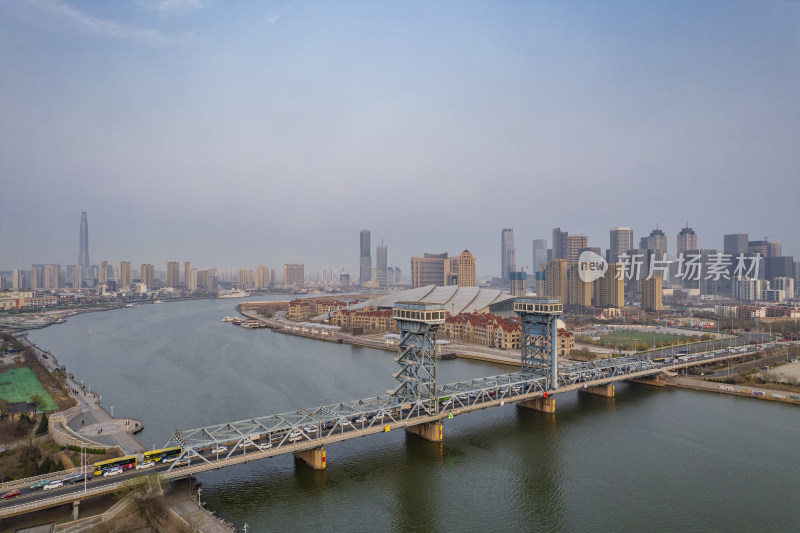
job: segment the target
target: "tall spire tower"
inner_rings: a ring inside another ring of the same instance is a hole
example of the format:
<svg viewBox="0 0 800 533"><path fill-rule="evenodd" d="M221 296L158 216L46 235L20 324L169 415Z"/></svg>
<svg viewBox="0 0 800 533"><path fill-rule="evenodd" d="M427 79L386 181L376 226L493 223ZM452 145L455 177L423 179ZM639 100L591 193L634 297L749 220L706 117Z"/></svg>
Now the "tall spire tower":
<svg viewBox="0 0 800 533"><path fill-rule="evenodd" d="M90 265L88 245L88 226L87 213L82 211L80 224L79 247L79 255L77 264L82 267L82 279L85 280L89 276L90 270Z"/></svg>

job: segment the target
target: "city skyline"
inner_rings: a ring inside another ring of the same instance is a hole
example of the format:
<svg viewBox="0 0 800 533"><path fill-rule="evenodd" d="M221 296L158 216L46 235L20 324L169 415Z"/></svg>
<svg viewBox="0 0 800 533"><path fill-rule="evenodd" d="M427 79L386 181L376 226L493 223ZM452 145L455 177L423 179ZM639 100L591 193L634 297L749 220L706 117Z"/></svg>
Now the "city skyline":
<svg viewBox="0 0 800 533"><path fill-rule="evenodd" d="M303 262L309 270L332 264L358 276L352 236L365 226L389 245L387 263L407 271L412 255L468 249L476 256L479 278L500 274L496 232L504 226L515 230L518 266L531 266L530 244L560 226L605 250L609 228L624 224L641 237L658 225L673 243L688 218L703 248L723 249L723 234L773 235L787 255L800 256L800 236L788 223L798 191L800 125L795 119L800 82L800 52L795 45L800 6L795 3L744 4L675 2L668 9L620 2L572 6L554 2L528 5L464 3L457 9L444 5L314 5L183 3L183 9L156 9L157 2L98 4L25 1L0 3L1 59L6 67L0 149L3 269L75 261L75 214L86 210L92 219L91 254L95 261L160 264L179 259L207 269ZM408 207L423 203L437 208L434 225Z"/></svg>

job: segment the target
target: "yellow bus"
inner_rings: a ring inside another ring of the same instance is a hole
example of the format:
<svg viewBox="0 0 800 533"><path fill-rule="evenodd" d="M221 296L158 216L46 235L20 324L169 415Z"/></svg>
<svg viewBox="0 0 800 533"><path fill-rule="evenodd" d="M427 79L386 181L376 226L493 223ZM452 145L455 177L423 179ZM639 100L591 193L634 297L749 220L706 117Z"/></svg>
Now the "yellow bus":
<svg viewBox="0 0 800 533"><path fill-rule="evenodd" d="M151 450L143 453L144 459L146 461L152 461L157 463L180 455L181 451L181 447L171 447L171 448Z"/></svg>
<svg viewBox="0 0 800 533"><path fill-rule="evenodd" d="M127 469L134 468L137 463L137 455L131 455L94 463L94 476L101 476L105 470L116 467L122 467L122 469Z"/></svg>

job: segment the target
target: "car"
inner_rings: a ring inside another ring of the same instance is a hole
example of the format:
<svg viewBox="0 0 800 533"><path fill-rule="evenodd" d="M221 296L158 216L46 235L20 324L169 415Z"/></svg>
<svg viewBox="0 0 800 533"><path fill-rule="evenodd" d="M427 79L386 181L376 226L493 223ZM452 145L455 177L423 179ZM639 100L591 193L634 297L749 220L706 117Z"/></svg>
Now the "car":
<svg viewBox="0 0 800 533"><path fill-rule="evenodd" d="M303 433L300 431L293 431L288 435L287 440L290 442L295 442L303 439Z"/></svg>
<svg viewBox="0 0 800 533"><path fill-rule="evenodd" d="M145 461L137 464L135 468L137 470L141 470L150 468L155 466L155 462L153 461Z"/></svg>
<svg viewBox="0 0 800 533"><path fill-rule="evenodd" d="M0 499L6 500L20 497L21 493L19 490L15 490L8 492L0 496Z"/></svg>
<svg viewBox="0 0 800 533"><path fill-rule="evenodd" d="M112 468L106 469L103 473L104 478L105 477L110 477L118 475L123 473L123 471L122 467L114 467Z"/></svg>
<svg viewBox="0 0 800 533"><path fill-rule="evenodd" d="M258 449L262 451L272 448L272 444L268 442L269 443L259 444L255 444L255 445Z"/></svg>
<svg viewBox="0 0 800 533"><path fill-rule="evenodd" d="M318 430L318 426L316 425L308 425L303 428L303 430L307 433L316 433Z"/></svg>
<svg viewBox="0 0 800 533"><path fill-rule="evenodd" d="M367 422L367 418L366 417L362 415L363 416L356 417L353 421L354 424L362 424Z"/></svg>
<svg viewBox="0 0 800 533"><path fill-rule="evenodd" d="M161 463L171 463L177 460L177 456L171 456L173 457L169 457L162 459Z"/></svg>
<svg viewBox="0 0 800 533"><path fill-rule="evenodd" d="M329 421L325 423L324 423L322 427L323 430L327 430L332 429L336 426L337 422L335 421Z"/></svg>
<svg viewBox="0 0 800 533"><path fill-rule="evenodd" d="M70 481L71 485L76 483L92 481L94 476L90 473L88 473L84 476L80 476L76 478L72 478Z"/></svg>
<svg viewBox="0 0 800 533"><path fill-rule="evenodd" d="M43 487L51 482L51 480L43 479L32 484L29 488L33 490Z"/></svg>
<svg viewBox="0 0 800 533"><path fill-rule="evenodd" d="M82 479L82 474L78 473L73 473L62 478L61 481L65 483L69 482L70 483L77 479L78 480Z"/></svg>
<svg viewBox="0 0 800 533"><path fill-rule="evenodd" d="M225 446L219 446L217 447L212 449L211 452L212 453L216 454L223 453L228 451L228 448Z"/></svg>
<svg viewBox="0 0 800 533"><path fill-rule="evenodd" d="M43 490L49 490L57 488L63 487L63 483L61 480L57 480L51 482L46 485L44 485Z"/></svg>

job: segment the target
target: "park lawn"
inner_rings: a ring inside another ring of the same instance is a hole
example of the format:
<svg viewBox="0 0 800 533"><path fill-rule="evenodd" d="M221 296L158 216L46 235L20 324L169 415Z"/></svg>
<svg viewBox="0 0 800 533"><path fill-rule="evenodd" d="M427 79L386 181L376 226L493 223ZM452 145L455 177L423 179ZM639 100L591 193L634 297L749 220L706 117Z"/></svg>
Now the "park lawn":
<svg viewBox="0 0 800 533"><path fill-rule="evenodd" d="M626 331L611 334L600 337L599 343L604 346L622 346L625 350L629 344L643 343L649 344L679 340L687 338L685 337L676 335L652 333L635 331Z"/></svg>
<svg viewBox="0 0 800 533"><path fill-rule="evenodd" d="M46 403L45 411L53 411L58 410L57 404L42 385L31 369L23 367L24 368L16 368L0 373L0 397L10 403L25 401L30 401L31 395L38 394Z"/></svg>

